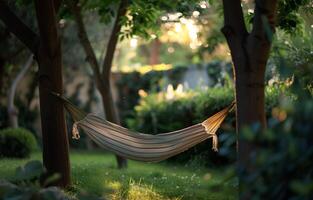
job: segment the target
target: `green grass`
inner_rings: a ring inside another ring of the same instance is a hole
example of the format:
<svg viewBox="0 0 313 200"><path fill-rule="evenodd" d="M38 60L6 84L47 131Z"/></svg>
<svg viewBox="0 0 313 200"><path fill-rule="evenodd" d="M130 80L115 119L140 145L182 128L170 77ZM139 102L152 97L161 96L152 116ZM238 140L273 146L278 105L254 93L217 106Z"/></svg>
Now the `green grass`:
<svg viewBox="0 0 313 200"><path fill-rule="evenodd" d="M116 167L115 156L99 152L77 151L71 153L72 179L74 191L85 192L110 199L148 200L177 199L237 199L237 188L230 184L223 181L227 176L227 169L206 168L193 166L183 166L163 163L159 164L130 161L128 169L118 170ZM0 160L0 178L12 178L16 167L22 165L31 159L41 159L41 153L34 153L30 159L25 159L21 160L15 159L4 159Z"/></svg>

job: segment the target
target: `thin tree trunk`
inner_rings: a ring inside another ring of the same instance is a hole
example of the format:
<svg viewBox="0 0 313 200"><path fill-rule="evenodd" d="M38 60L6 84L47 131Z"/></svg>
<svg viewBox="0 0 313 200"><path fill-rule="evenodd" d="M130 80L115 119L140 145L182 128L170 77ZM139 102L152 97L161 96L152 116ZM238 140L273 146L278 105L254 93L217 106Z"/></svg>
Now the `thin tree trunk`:
<svg viewBox="0 0 313 200"><path fill-rule="evenodd" d="M149 64L151 65L155 65L160 63L160 51L161 43L159 39L157 37L156 39L152 41L150 52Z"/></svg>
<svg viewBox="0 0 313 200"><path fill-rule="evenodd" d="M105 85L104 89L101 93L102 95L103 105L105 109L105 113L108 121L110 121L117 124L120 124L120 121L116 106L114 103L112 95L110 79L111 73L112 64L113 64L114 55L118 41L119 35L121 28L120 19L124 16L125 16L127 10L128 0L121 0L121 2L117 12L117 14L109 40L108 45L106 49L106 54L104 59L102 69L103 67L103 74L102 72L103 81L105 81ZM127 166L127 160L117 155L116 156L118 167L119 169L126 168Z"/></svg>
<svg viewBox="0 0 313 200"><path fill-rule="evenodd" d="M14 128L18 128L18 111L14 104L14 100L16 89L19 83L25 75L32 63L33 59L33 55L31 55L25 64L18 73L13 82L9 90L8 95L8 110L7 108L9 118L9 122L10 126Z"/></svg>
<svg viewBox="0 0 313 200"><path fill-rule="evenodd" d="M104 109L107 120L115 123L119 124L119 120L116 108L113 101L110 84L110 77L112 64L116 47L118 40L118 35L120 31L121 27L120 23L120 18L125 15L127 2L128 1L122 0L118 12L116 20L114 24L110 38L108 44L105 57L103 61L102 70L101 74L100 66L98 62L93 49L89 40L84 24L81 14L81 9L79 5L74 0L69 0L68 2L71 10L74 15L78 30L78 36L86 54L87 60L92 68L95 79L96 85L101 95ZM127 166L127 161L116 155L118 168L123 168Z"/></svg>
<svg viewBox="0 0 313 200"><path fill-rule="evenodd" d="M113 98L111 88L110 80L107 80L99 90L102 97L102 102L105 109L105 115L107 120L114 123L119 124L120 124L120 120L118 116L118 114ZM126 168L127 166L127 160L120 156L116 155L117 165L119 169Z"/></svg>
<svg viewBox="0 0 313 200"><path fill-rule="evenodd" d="M1 55L0 58L0 95L2 93L3 85L4 70L5 64L5 60L1 58Z"/></svg>
<svg viewBox="0 0 313 200"><path fill-rule="evenodd" d="M37 20L40 33L40 46L38 50L37 56L39 67L39 82L40 104L41 122L43 138L43 161L49 175L56 173L60 174L61 178L52 184L65 187L70 185L70 167L68 149L68 140L66 130L65 117L62 102L58 101L51 93L53 91L62 94L63 92L62 67L61 42L57 30L56 14L53 0L42 1L40 0L36 0L35 3Z"/></svg>

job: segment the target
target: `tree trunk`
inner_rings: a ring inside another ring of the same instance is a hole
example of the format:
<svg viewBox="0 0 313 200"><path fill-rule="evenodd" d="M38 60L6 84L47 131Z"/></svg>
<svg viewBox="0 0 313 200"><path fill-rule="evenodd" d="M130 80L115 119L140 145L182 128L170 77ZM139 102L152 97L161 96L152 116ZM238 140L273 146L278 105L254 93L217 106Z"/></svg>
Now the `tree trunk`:
<svg viewBox="0 0 313 200"><path fill-rule="evenodd" d="M161 43L159 39L157 38L153 40L151 46L150 53L149 64L151 65L155 65L160 63L160 51Z"/></svg>
<svg viewBox="0 0 313 200"><path fill-rule="evenodd" d="M93 75L98 89L102 97L103 107L108 121L119 124L119 119L116 108L114 104L111 92L110 81L110 77L112 64L116 47L118 40L118 35L121 29L120 20L121 17L125 16L126 12L127 0L122 0L117 13L117 17L113 27L112 31L106 50L105 59L104 57L101 74L100 66L90 42L87 34L81 14L81 7L77 2L73 0L68 0L69 6L74 15L78 30L78 36L86 54L87 58L86 60L88 61L93 71ZM123 168L127 166L127 161L123 158L116 156L117 160L118 168Z"/></svg>
<svg viewBox="0 0 313 200"><path fill-rule="evenodd" d="M8 93L8 110L7 108L9 119L9 123L12 128L18 128L18 111L14 104L14 100L16 89L19 83L25 75L27 71L30 67L32 63L33 59L33 55L31 55L25 64L18 73L11 86Z"/></svg>
<svg viewBox="0 0 313 200"><path fill-rule="evenodd" d="M271 36L268 32L269 29L273 33L275 30L276 12L277 0L256 0L255 4L253 26L252 31L248 33L245 26L241 4L241 0L223 0L224 14L224 26L222 30L227 40L228 45L230 49L234 68L235 86L236 108L237 133L240 133L243 127L255 124L259 124L262 130L266 128L265 101L264 89L265 85L265 70L270 51L271 43ZM245 170L246 175L254 171L254 167L250 160L250 152L254 151L258 148L251 142L249 142L239 136L238 143L238 169ZM245 193L242 197L240 190L240 199L250 199L253 194ZM239 184L241 184L241 177L239 177Z"/></svg>
<svg viewBox="0 0 313 200"><path fill-rule="evenodd" d="M110 78L112 65L113 63L114 55L118 41L119 33L121 29L120 19L124 16L126 15L128 0L121 0L121 2L118 9L116 18L113 27L109 40L106 50L106 54L103 63L102 81L104 81L105 85L103 86L102 97L103 105L104 107L107 120L120 125L120 121L116 106L114 103L111 89ZM118 167L119 169L126 168L127 166L127 160L124 158L117 155L116 156Z"/></svg>
<svg viewBox="0 0 313 200"><path fill-rule="evenodd" d="M3 81L4 73L5 69L4 71L5 64L5 60L1 58L1 55L0 57L0 95L1 95L3 87Z"/></svg>
<svg viewBox="0 0 313 200"><path fill-rule="evenodd" d="M120 121L115 103L114 102L111 89L111 85L110 80L106 80L101 86L101 88L98 88L102 97L102 102L104 107L106 119L111 122L115 123L116 124L120 124ZM126 168L127 168L127 160L120 156L116 155L117 165L119 169Z"/></svg>
<svg viewBox="0 0 313 200"><path fill-rule="evenodd" d="M43 1L37 0L35 2L37 20L40 33L40 46L38 50L37 57L39 68L39 82L40 104L41 121L43 140L43 161L49 175L56 173L60 174L61 178L52 184L58 186L65 187L70 185L70 169L68 149L68 140L66 130L65 117L62 102L58 101L51 93L53 91L62 94L63 92L62 67L61 42L57 30L57 25L54 5L52 0Z"/></svg>

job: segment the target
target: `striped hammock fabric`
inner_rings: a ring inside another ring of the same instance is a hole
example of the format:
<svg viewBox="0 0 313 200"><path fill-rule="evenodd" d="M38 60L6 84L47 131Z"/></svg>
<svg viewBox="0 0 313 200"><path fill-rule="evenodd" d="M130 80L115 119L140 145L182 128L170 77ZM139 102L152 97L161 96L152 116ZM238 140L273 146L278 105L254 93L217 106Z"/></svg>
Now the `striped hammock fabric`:
<svg viewBox="0 0 313 200"><path fill-rule="evenodd" d="M157 162L161 161L185 151L199 143L209 138L212 138L212 149L217 152L218 144L216 132L227 115L234 108L234 103L220 111L201 123L176 131L154 135L135 132L105 120L93 114L85 114L64 98L59 96L63 100L65 107L71 114L75 122L73 126L73 139L79 139L79 128L83 130L91 139L101 147L113 153L125 158L139 161L152 162Z"/></svg>

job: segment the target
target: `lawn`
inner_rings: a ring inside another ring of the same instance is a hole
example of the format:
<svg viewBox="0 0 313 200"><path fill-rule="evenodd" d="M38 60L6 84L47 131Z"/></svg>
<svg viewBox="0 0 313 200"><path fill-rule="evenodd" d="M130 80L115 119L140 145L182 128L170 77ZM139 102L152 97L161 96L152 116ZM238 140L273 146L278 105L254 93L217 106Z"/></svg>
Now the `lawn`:
<svg viewBox="0 0 313 200"><path fill-rule="evenodd" d="M116 169L115 160L114 156L103 152L75 151L71 153L72 177L73 187L72 191L84 191L88 193L104 197L108 199L119 199L140 200L151 199L155 200L168 199L237 199L237 188L230 182L225 182L228 172L228 168L206 168L193 166L185 166L162 163L160 164L129 161L129 165L128 169L120 170ZM12 178L16 167L25 163L31 159L41 159L41 153L35 153L28 159L21 160L13 159L4 159L0 160L0 178Z"/></svg>

